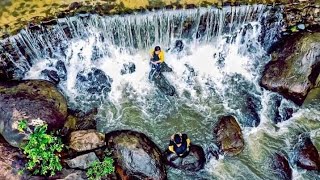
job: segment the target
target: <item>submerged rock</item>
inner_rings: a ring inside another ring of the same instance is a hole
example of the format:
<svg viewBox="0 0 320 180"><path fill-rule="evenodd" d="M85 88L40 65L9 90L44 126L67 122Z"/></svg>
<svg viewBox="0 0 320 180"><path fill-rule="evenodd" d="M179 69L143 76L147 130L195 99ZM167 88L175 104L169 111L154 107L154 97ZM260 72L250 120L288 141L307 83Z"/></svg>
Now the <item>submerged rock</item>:
<svg viewBox="0 0 320 180"><path fill-rule="evenodd" d="M114 131L106 134L106 138L107 146L113 150L113 157L115 158L116 166L116 173L123 179L153 179L162 180L167 179L166 169L162 161L162 155L160 150L155 143L150 140L147 136L141 133L127 130L120 130L118 131Z"/></svg>
<svg viewBox="0 0 320 180"><path fill-rule="evenodd" d="M136 67L134 63L130 62L127 64L123 64L123 69L121 69L121 75L126 74L131 74L135 72Z"/></svg>
<svg viewBox="0 0 320 180"><path fill-rule="evenodd" d="M46 70L41 71L41 74L44 76L49 80L56 84L57 84L61 81L60 80L59 76L57 72L53 70L49 70L45 69Z"/></svg>
<svg viewBox="0 0 320 180"><path fill-rule="evenodd" d="M67 70L65 65L63 61L59 60L58 62L57 60L55 67L57 71L59 78L65 81L66 79L67 81Z"/></svg>
<svg viewBox="0 0 320 180"><path fill-rule="evenodd" d="M34 126L34 123L38 123L39 118L43 121L48 124L48 130L56 130L62 128L65 122L67 114L67 104L65 99L61 93L55 88L54 84L47 81L39 80L28 80L22 81L0 82L0 132L7 141L13 146L18 147L22 140L26 139L26 134L20 133L17 129L19 121L26 119L29 126Z"/></svg>
<svg viewBox="0 0 320 180"><path fill-rule="evenodd" d="M70 168L77 168L85 170L85 169L89 168L92 163L99 160L95 153L93 152L89 152L91 153L81 155L69 160L66 160L66 162Z"/></svg>
<svg viewBox="0 0 320 180"><path fill-rule="evenodd" d="M303 34L296 34L284 40L284 43L278 48L277 52L273 53L273 61L267 64L262 77L261 81L261 85L267 89L278 92L287 98L299 105L301 105L306 96L308 92L315 84L316 78L318 77L320 70L320 33L307 33Z"/></svg>
<svg viewBox="0 0 320 180"><path fill-rule="evenodd" d="M287 159L283 156L277 153L272 157L271 157L270 161L272 162L272 167L270 167L274 170L271 172L274 172L276 177L277 177L281 180L291 180L292 178L292 170Z"/></svg>
<svg viewBox="0 0 320 180"><path fill-rule="evenodd" d="M240 126L239 125L234 117L229 115L230 116L224 116L220 118L213 130L213 132L217 140L217 144L222 151L226 154L230 156L233 156L239 154L244 148L244 141Z"/></svg>
<svg viewBox="0 0 320 180"><path fill-rule="evenodd" d="M175 168L184 170L193 171L197 171L203 168L206 161L205 154L203 148L197 145L191 145L189 154L185 157L180 157L173 153L167 150L164 155L165 158L166 156L166 164Z"/></svg>
<svg viewBox="0 0 320 180"><path fill-rule="evenodd" d="M78 152L90 150L100 147L105 146L104 135L100 133L95 130L78 130L80 131L75 131L70 134L69 143L69 147L74 150Z"/></svg>
<svg viewBox="0 0 320 180"><path fill-rule="evenodd" d="M17 172L25 167L25 162L22 157L22 152L17 148L11 146L6 142L5 141L1 135L0 136L0 150L1 154L0 159L0 179L7 180L14 180L21 179L26 176L24 175L19 175Z"/></svg>
<svg viewBox="0 0 320 180"><path fill-rule="evenodd" d="M295 160L298 166L304 169L311 170L320 170L320 157L318 152L316 148L313 144L311 140L308 136L302 135L301 135L298 142L295 146L294 151L296 159Z"/></svg>
<svg viewBox="0 0 320 180"><path fill-rule="evenodd" d="M172 68L169 67L166 63L162 63L161 65L160 72L157 72L155 68L152 68L149 74L149 80L154 81L155 84L161 92L165 94L165 95L172 96L175 94L175 89L169 82L162 73L163 72L172 72Z"/></svg>
<svg viewBox="0 0 320 180"><path fill-rule="evenodd" d="M88 73L82 72L78 73L76 78L77 80L76 85L77 89L81 91L83 90L88 92L92 94L103 94L111 91L111 87L112 79L108 76L102 70L94 68L91 68L89 72Z"/></svg>

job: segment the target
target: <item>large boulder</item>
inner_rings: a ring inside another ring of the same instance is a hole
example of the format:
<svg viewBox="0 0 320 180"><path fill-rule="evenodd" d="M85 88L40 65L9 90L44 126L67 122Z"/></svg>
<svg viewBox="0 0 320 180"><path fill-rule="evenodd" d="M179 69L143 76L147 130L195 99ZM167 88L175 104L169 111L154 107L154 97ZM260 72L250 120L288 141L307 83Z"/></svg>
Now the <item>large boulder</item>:
<svg viewBox="0 0 320 180"><path fill-rule="evenodd" d="M70 134L69 145L70 148L78 152L79 152L96 149L96 148L101 147L105 145L104 136L104 135L100 133L95 130L77 130L79 131L75 131Z"/></svg>
<svg viewBox="0 0 320 180"><path fill-rule="evenodd" d="M291 180L292 178L292 170L286 157L277 153L276 152L270 159L272 171L275 175L276 178L277 176L279 180Z"/></svg>
<svg viewBox="0 0 320 180"><path fill-rule="evenodd" d="M320 157L318 152L316 148L313 144L310 138L307 135L301 134L298 143L296 144L294 149L295 155L294 157L296 157L295 161L299 167L309 170L320 170Z"/></svg>
<svg viewBox="0 0 320 180"><path fill-rule="evenodd" d="M279 47L273 54L273 60L269 63L267 65L263 73L261 81L261 85L267 89L278 92L287 98L299 105L301 105L306 96L310 89L314 86L320 71L320 33L306 33L304 34L296 34L285 39L283 44L279 45Z"/></svg>
<svg viewBox="0 0 320 180"><path fill-rule="evenodd" d="M22 154L19 149L11 146L6 142L5 141L1 135L0 136L0 153L1 151L0 160L0 179L9 180L15 180L20 179L26 175L20 175L19 176L18 171L24 168L25 164L25 162L22 157L23 157Z"/></svg>
<svg viewBox="0 0 320 180"><path fill-rule="evenodd" d="M217 144L222 151L226 154L230 156L233 156L238 154L243 150L244 146L244 141L240 126L239 125L234 117L229 115L230 116L225 116L221 117L214 128L213 132L215 137L216 137Z"/></svg>
<svg viewBox="0 0 320 180"><path fill-rule="evenodd" d="M67 114L67 104L65 99L61 93L55 88L54 84L47 81L39 80L27 80L23 81L0 82L0 132L7 141L13 146L18 147L22 140L26 138L26 134L20 133L17 129L19 122L24 119L27 120L28 125L32 126L36 119L40 119L48 124L48 130L56 130L62 128L65 122Z"/></svg>
<svg viewBox="0 0 320 180"><path fill-rule="evenodd" d="M107 146L111 149L116 162L116 171L117 175L121 177L121 179L129 178L138 179L150 179L161 180L167 178L166 171L165 167L162 161L162 155L160 150L155 143L150 140L147 136L141 133L127 130L121 130L117 131L114 131L106 134L106 138Z"/></svg>
<svg viewBox="0 0 320 180"><path fill-rule="evenodd" d="M204 151L202 147L197 145L191 145L189 154L185 157L180 157L173 153L167 150L164 155L166 158L166 164L173 167L174 168L191 171L197 171L203 168L206 161L205 155Z"/></svg>

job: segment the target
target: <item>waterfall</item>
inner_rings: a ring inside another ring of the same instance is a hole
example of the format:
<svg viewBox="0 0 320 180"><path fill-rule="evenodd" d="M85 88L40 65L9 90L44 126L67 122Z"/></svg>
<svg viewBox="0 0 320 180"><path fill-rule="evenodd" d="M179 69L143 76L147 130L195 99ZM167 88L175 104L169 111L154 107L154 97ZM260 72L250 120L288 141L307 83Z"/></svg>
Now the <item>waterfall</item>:
<svg viewBox="0 0 320 180"><path fill-rule="evenodd" d="M175 39L184 39L190 42L213 42L215 38L225 34L229 34L234 31L240 26L248 22L259 21L264 17L268 16L268 7L261 5L253 5L255 6L227 7L222 9L210 8L205 8L182 10L164 10L142 14L107 16L101 16L94 14L90 14L80 15L58 19L50 22L50 25L34 25L22 30L16 35L0 41L0 52L4 61L10 61L16 69L15 76L18 80L34 64L35 60L49 57L51 58L63 55L69 45L71 39L85 39L89 37L94 36L98 41L103 42L104 46L114 45L124 48L129 49L133 52L138 49L144 49L149 48L157 44L168 48ZM105 56L108 52L106 47L98 47L97 51L101 56Z"/></svg>

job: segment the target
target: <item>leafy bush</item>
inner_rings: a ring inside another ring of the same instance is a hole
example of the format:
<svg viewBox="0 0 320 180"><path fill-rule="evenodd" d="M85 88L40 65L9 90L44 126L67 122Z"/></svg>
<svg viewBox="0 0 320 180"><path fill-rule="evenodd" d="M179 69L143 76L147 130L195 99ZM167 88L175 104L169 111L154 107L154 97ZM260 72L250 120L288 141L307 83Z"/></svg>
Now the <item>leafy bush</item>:
<svg viewBox="0 0 320 180"><path fill-rule="evenodd" d="M59 157L54 153L61 152L63 146L61 141L59 138L55 137L51 134L46 133L47 129L47 125L39 125L41 126L36 126L34 130L30 135L29 139L26 143L21 146L23 153L27 155L28 161L26 165L26 170L32 170L34 174L48 175L46 174L54 175L56 171L60 171L62 168ZM24 122L20 120L21 124ZM21 125L22 128L25 125Z"/></svg>
<svg viewBox="0 0 320 180"><path fill-rule="evenodd" d="M18 127L17 129L21 132L23 132L27 127L27 121L25 120L21 120L20 122L19 120Z"/></svg>
<svg viewBox="0 0 320 180"><path fill-rule="evenodd" d="M90 166L86 173L88 177L89 180L100 180L102 176L103 177L114 172L115 169L113 165L114 161L111 157L105 157L103 161L103 162L98 161L94 161Z"/></svg>

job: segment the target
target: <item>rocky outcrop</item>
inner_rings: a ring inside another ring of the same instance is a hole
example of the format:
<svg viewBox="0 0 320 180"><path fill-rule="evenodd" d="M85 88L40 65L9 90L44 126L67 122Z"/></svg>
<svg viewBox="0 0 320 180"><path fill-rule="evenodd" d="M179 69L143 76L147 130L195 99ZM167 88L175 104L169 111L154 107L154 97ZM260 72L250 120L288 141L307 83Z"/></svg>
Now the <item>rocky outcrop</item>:
<svg viewBox="0 0 320 180"><path fill-rule="evenodd" d="M299 167L309 170L320 170L320 157L318 152L316 148L309 137L303 134L302 136L301 134L298 143L295 145L294 149L295 157L296 157L295 161Z"/></svg>
<svg viewBox="0 0 320 180"><path fill-rule="evenodd" d="M270 158L271 164L272 167L271 167L273 171L271 172L275 173L275 177L277 177L281 180L291 180L292 178L292 170L286 157L277 153L273 155L274 156Z"/></svg>
<svg viewBox="0 0 320 180"><path fill-rule="evenodd" d="M0 159L0 179L11 180L15 180L23 178L21 177L25 177L24 175L22 176L18 174L18 171L24 168L25 164L25 162L22 157L23 157L22 154L18 148L15 148L11 146L5 141L1 135L0 136L0 150L1 154Z"/></svg>
<svg viewBox="0 0 320 180"><path fill-rule="evenodd" d="M235 118L232 116L224 116L219 119L219 120L214 128L213 132L215 137L216 137L217 144L222 151L226 154L230 156L233 156L238 154L243 150L244 146L244 141L241 129Z"/></svg>
<svg viewBox="0 0 320 180"><path fill-rule="evenodd" d="M180 157L173 153L167 150L164 155L165 158L166 156L166 164L167 164L172 167L183 170L192 171L197 171L203 168L206 161L205 155L204 151L202 147L197 145L191 145L189 150L190 150L189 154L185 157Z"/></svg>
<svg viewBox="0 0 320 180"><path fill-rule="evenodd" d="M13 146L19 146L22 140L26 138L25 134L21 133L17 130L19 122L24 119L26 120L29 126L34 126L38 121L40 119L47 124L49 130L56 130L63 127L67 114L67 104L65 99L59 91L55 87L53 84L47 81L37 80L28 80L26 81L22 81L0 82L0 132L7 141Z"/></svg>
<svg viewBox="0 0 320 180"><path fill-rule="evenodd" d="M112 154L115 159L116 165L116 173L123 179L154 179L160 180L167 179L166 170L162 161L162 155L160 150L155 143L150 140L147 136L141 133L127 130L121 130L117 131L114 131L106 134L107 147L113 150Z"/></svg>
<svg viewBox="0 0 320 180"><path fill-rule="evenodd" d="M91 153L81 155L69 160L66 160L66 162L70 168L77 168L85 170L85 169L89 168L91 164L95 161L100 161L94 152L89 152Z"/></svg>
<svg viewBox="0 0 320 180"><path fill-rule="evenodd" d="M306 96L310 89L314 86L320 71L320 33L304 33L302 34L296 34L285 39L283 44L273 53L273 59L266 67L261 80L261 85L269 90L275 91L280 93L287 98L295 102L296 104L301 105Z"/></svg>
<svg viewBox="0 0 320 180"><path fill-rule="evenodd" d="M100 133L95 130L78 130L80 131L75 131L70 134L69 143L69 147L74 150L78 152L80 152L94 149L105 145L104 136L104 135Z"/></svg>

